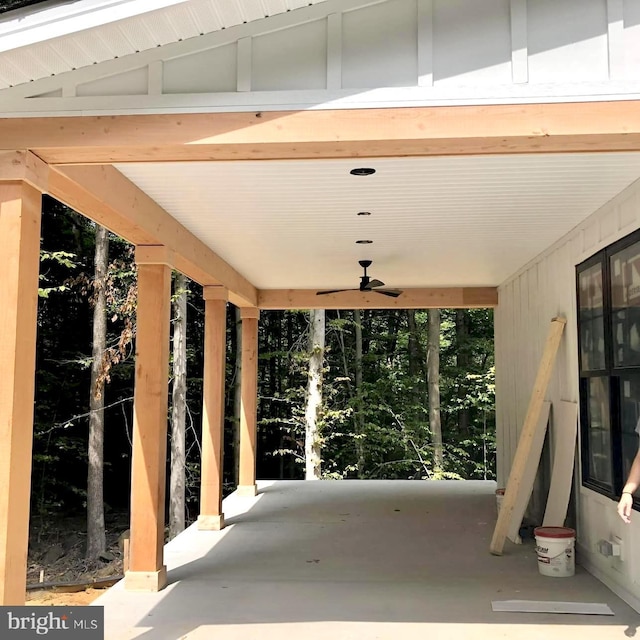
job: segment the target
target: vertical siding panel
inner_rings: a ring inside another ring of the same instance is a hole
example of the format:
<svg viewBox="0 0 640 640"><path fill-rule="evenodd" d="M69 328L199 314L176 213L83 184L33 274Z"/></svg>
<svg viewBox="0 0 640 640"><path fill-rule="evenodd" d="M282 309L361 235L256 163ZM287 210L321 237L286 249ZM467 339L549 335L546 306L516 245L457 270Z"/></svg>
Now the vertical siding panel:
<svg viewBox="0 0 640 640"><path fill-rule="evenodd" d="M519 339L521 327L520 290L522 285L519 277L514 283L514 320L512 328L512 338L514 349L514 357L511 364L511 375L513 380L519 367L522 370L526 368L526 363L522 363L521 343ZM512 461L514 457L518 439L521 419L520 414L520 407L521 403L518 391L520 391L515 383L513 390L514 406L513 420L511 424L510 435L510 460ZM508 468L511 469L511 463Z"/></svg>
<svg viewBox="0 0 640 640"><path fill-rule="evenodd" d="M508 373L507 369L510 350L509 336L510 308L510 285L500 288L499 297L499 306L498 310L500 318L499 327L501 335L499 342L500 348L499 357L496 353L496 399L500 401L500 409L501 427L500 436L496 444L496 448L499 453L498 462L500 466L500 474L497 481L503 486L506 481L506 460L508 456L508 428L509 396ZM497 386L498 375L501 382L502 389L498 390Z"/></svg>
<svg viewBox="0 0 640 640"><path fill-rule="evenodd" d="M527 406L526 400L527 390L530 385L531 355L530 350L530 340L526 337L530 335L528 328L529 313L528 298L528 290L529 270L521 275L519 282L520 287L519 298L520 317L517 329L517 335L518 345L520 353L519 364L527 373L527 380L525 386L518 395L518 439L520 437Z"/></svg>
<svg viewBox="0 0 640 640"><path fill-rule="evenodd" d="M510 469L512 457L511 450L511 431L514 418L514 383L511 369L514 356L513 351L513 339L512 341L514 319L513 314L513 281L505 286L505 303L503 329L505 350L502 354L503 363L503 378L505 382L503 397L504 407L504 429L503 433L504 443L502 447L503 455L503 481L506 485Z"/></svg>
<svg viewBox="0 0 640 640"><path fill-rule="evenodd" d="M551 318L558 315L566 317L567 323L556 365L546 396L553 404L562 400L579 401L579 394L575 266L598 251L640 227L640 180L626 189L529 265L500 286L500 307L495 329L496 333L497 392L500 427L498 434L499 467L501 481L506 482L517 444L517 440L543 350ZM617 588L620 595L627 594L632 601L640 606L640 580L634 575L634 569L640 566L640 518L632 519L631 525L625 526L616 515L614 501L579 486L580 470L579 459L575 474L579 488L576 497L578 512L578 538L582 561L587 567L601 572ZM623 539L625 559L615 570L610 560L593 551L595 541L618 534ZM531 515L535 515L544 499L542 493L531 502Z"/></svg>
<svg viewBox="0 0 640 640"><path fill-rule="evenodd" d="M511 284L511 294L510 309L511 317L509 325L509 333L510 351L508 363L509 389L509 419L507 427L508 429L508 456L505 462L505 466L507 479L510 473L514 452L512 443L517 429L517 409L516 382L514 378L517 357L515 336L516 332L515 326L517 321L516 312L516 288L517 280Z"/></svg>
<svg viewBox="0 0 640 640"><path fill-rule="evenodd" d="M498 486L503 486L504 468L504 453L503 449L504 437L504 423L505 403L504 392L503 357L505 352L504 339L505 341L503 316L504 312L504 300L505 292L501 288L498 293L499 297L499 301L498 305L494 310L494 351L495 373L496 407L496 475Z"/></svg>
<svg viewBox="0 0 640 640"><path fill-rule="evenodd" d="M512 53L512 79L514 83L528 83L528 53L527 30L527 0L510 0L511 41Z"/></svg>

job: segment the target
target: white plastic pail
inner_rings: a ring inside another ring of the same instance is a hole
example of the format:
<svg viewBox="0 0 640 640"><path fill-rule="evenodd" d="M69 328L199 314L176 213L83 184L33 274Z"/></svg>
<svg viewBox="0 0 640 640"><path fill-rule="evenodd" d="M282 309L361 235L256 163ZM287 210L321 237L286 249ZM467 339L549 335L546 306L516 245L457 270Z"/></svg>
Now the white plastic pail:
<svg viewBox="0 0 640 640"><path fill-rule="evenodd" d="M574 553L575 541L575 530L563 527L537 527L534 531L539 572L543 575L555 577L566 577L573 576L575 572L575 557Z"/></svg>

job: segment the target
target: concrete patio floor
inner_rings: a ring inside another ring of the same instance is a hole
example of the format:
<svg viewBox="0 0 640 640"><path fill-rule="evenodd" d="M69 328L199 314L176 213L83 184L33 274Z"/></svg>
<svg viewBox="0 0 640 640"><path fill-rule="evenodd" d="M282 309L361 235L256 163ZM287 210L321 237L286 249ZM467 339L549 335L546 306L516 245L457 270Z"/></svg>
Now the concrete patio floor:
<svg viewBox="0 0 640 640"><path fill-rule="evenodd" d="M228 525L222 532L200 532L193 526L167 545L165 555L170 584L162 593L127 593L121 582L94 603L105 607L106 640L142 639L147 640L273 640L277 639L332 640L466 640L485 639L606 640L635 636L640 615L579 566L573 578L552 578L539 575L533 542L519 546L508 544L502 557L491 556L487 550L495 522L494 482L350 481L261 482L257 498L228 497L223 504ZM608 603L616 616L492 613L491 601L514 599Z"/></svg>

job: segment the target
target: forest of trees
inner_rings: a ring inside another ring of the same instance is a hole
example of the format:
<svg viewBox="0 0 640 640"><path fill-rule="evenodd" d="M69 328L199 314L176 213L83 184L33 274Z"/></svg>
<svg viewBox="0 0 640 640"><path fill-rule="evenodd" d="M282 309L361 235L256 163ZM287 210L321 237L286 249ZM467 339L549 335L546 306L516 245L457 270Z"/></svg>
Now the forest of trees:
<svg viewBox="0 0 640 640"><path fill-rule="evenodd" d="M298 311L262 312L259 331L258 478L299 479L306 477L390 479L495 478L493 323L491 310ZM82 512L95 489L87 490L88 448L91 434L91 455L104 456L104 502L107 510L128 510L132 417L135 331L136 273L131 246L99 229L91 222L46 196L43 205L32 504L33 515ZM174 358L184 349L187 370L170 374L182 378L184 402L174 387L168 420L175 424L181 411L186 421L185 435L168 428L186 464L185 503L176 508L188 520L197 516L204 309L200 286L174 276ZM225 459L225 483L228 491L234 486L237 448L239 313L228 304ZM102 330L92 322L95 308L107 322ZM312 417L317 431L305 444L305 433ZM104 439L92 420L104 414ZM105 347L96 348L102 331Z"/></svg>

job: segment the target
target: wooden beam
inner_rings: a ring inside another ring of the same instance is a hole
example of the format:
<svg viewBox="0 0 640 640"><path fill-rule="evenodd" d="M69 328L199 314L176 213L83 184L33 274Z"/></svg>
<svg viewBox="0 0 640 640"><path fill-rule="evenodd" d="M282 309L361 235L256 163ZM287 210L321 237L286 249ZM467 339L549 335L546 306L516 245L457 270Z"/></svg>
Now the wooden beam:
<svg viewBox="0 0 640 640"><path fill-rule="evenodd" d="M166 585L166 568L163 561L165 514L166 450L167 435L171 270L166 264L145 264L138 264L138 291L133 436L131 491L131 526L129 571L125 575L125 588L137 591L158 591Z"/></svg>
<svg viewBox="0 0 640 640"><path fill-rule="evenodd" d="M256 289L243 277L141 190L113 167L107 166L75 166L52 169L49 178L48 191L52 196L132 243L138 245L162 245L174 252L174 267L203 286L223 285L229 289L231 301L238 306L255 306L257 299Z"/></svg>
<svg viewBox="0 0 640 640"><path fill-rule="evenodd" d="M315 290L259 290L258 295L258 305L260 309L269 310L300 309L415 309L438 308L485 308L498 306L498 293L495 287L452 287L444 288L405 289L397 299L376 293L368 293L357 291L346 291L341 293L318 296Z"/></svg>
<svg viewBox="0 0 640 640"><path fill-rule="evenodd" d="M22 181L38 189L41 193L46 191L48 183L49 171L48 165L35 155L28 151L4 151L0 153L0 181Z"/></svg>
<svg viewBox="0 0 640 640"><path fill-rule="evenodd" d="M240 429L240 466L237 493L243 496L255 496L257 492L256 481L257 412L257 372L258 328L259 310L246 308L241 310L242 324L241 400Z"/></svg>
<svg viewBox="0 0 640 640"><path fill-rule="evenodd" d="M0 236L3 240L0 255L0 349L0 522L0 605L23 605L25 600L32 456L36 337L41 209L41 194L31 186L23 183L0 183Z"/></svg>
<svg viewBox="0 0 640 640"><path fill-rule="evenodd" d="M143 115L12 118L0 119L0 149L28 149L50 164L163 161L372 157L610 151L640 150L640 109L638 101L624 101L507 105L479 105L362 109Z"/></svg>
<svg viewBox="0 0 640 640"><path fill-rule="evenodd" d="M198 530L221 530L224 526L224 518L222 510L223 469L224 401L226 341L226 310L229 291L222 287L205 287L203 291L205 302L204 369L203 382L203 409L200 512L198 519Z"/></svg>
<svg viewBox="0 0 640 640"><path fill-rule="evenodd" d="M529 458L539 425L539 419L543 405L546 392L552 374L566 319L557 317L552 319L524 422L520 435L500 511L496 525L490 545L490 553L501 556L506 538L510 530L515 508L519 498Z"/></svg>

